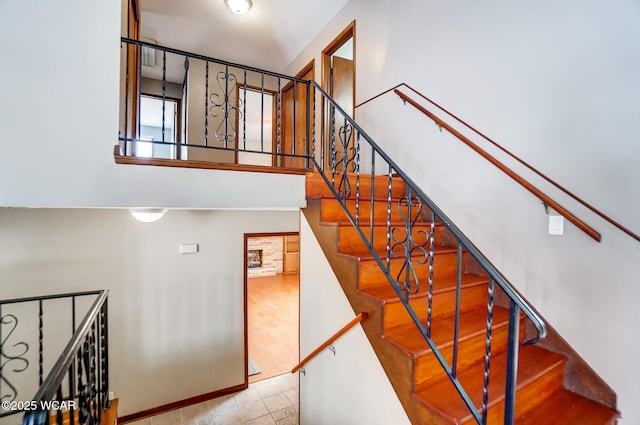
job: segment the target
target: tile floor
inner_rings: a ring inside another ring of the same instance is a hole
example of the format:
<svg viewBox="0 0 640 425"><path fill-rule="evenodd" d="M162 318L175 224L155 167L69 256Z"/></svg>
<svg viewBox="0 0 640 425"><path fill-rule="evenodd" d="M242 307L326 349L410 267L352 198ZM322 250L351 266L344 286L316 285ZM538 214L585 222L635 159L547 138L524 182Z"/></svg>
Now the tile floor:
<svg viewBox="0 0 640 425"><path fill-rule="evenodd" d="M248 389L243 391L157 415L137 421L127 423L127 425L299 425L299 381L298 374L288 373L250 384Z"/></svg>

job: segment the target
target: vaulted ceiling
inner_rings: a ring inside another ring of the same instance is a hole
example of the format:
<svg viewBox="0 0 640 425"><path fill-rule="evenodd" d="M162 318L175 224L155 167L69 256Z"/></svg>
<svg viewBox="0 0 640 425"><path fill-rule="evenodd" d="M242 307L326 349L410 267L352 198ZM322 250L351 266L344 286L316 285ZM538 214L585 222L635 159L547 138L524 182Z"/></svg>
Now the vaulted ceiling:
<svg viewBox="0 0 640 425"><path fill-rule="evenodd" d="M253 66L274 71L283 71L312 39L338 12L349 0L253 0L253 8L245 15L235 15L226 6L224 0L141 0L141 36L155 40L159 44L216 58Z"/></svg>

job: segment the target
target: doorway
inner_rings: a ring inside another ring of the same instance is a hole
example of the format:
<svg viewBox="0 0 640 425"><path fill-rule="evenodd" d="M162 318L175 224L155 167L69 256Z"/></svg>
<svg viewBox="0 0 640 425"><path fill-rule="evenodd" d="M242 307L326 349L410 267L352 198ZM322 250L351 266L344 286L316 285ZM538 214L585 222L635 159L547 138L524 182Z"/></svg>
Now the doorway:
<svg viewBox="0 0 640 425"><path fill-rule="evenodd" d="M245 345L247 382L251 383L289 372L299 362L299 233L286 233L244 234L245 263Z"/></svg>
<svg viewBox="0 0 640 425"><path fill-rule="evenodd" d="M322 85L325 90L345 112L349 117L353 118L355 99L355 20L341 32L322 52ZM337 142L341 131L344 135L343 127L348 125L341 114L330 109L325 111L323 107L323 113L328 119L324 120L327 124L336 121L334 135L330 134L329 127L325 128L325 133L336 141L335 148L337 154L340 158L343 152L350 151L353 144L353 140L345 140L345 146ZM331 152L325 152L325 167L331 168ZM332 147L328 140L324 143L326 151Z"/></svg>
<svg viewBox="0 0 640 425"><path fill-rule="evenodd" d="M306 159L290 155L305 155L307 151L307 85L299 82L291 82L283 87L282 94L283 122L282 133L282 153L281 166L287 168L306 168ZM314 62L310 61L295 77L306 80L315 80ZM314 94L314 88L310 85L309 98L309 102L310 110L313 110ZM314 118L309 115L310 120Z"/></svg>

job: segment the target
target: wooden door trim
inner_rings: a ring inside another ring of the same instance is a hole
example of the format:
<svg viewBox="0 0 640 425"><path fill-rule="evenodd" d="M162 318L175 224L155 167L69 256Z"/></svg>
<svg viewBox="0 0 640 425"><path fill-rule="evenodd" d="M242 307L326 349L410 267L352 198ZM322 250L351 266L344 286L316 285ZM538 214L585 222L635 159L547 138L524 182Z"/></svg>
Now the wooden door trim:
<svg viewBox="0 0 640 425"><path fill-rule="evenodd" d="M322 67L321 71L322 77L321 81L323 89L328 92L329 88L330 68L331 62L330 64L331 57L345 42L351 38L353 39L353 65L354 69L353 78L353 103L354 107L351 112L351 116L354 117L355 111L356 85L356 21L354 20L337 36L332 41L322 52L321 59L322 63Z"/></svg>

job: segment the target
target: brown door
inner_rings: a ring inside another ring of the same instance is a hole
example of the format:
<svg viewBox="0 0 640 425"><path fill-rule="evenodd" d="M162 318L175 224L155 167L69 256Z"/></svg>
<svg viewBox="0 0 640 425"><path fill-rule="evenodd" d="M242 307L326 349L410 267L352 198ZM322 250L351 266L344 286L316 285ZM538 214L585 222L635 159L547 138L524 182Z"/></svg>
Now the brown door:
<svg viewBox="0 0 640 425"><path fill-rule="evenodd" d="M307 145L307 85L302 83L292 83L283 88L282 99L282 143L281 152L285 154L306 155ZM282 156L281 166L288 168L306 168L306 158L287 156ZM297 75L297 78L308 80L313 80L315 77L313 61ZM312 107L314 99L313 90L311 86L309 104ZM311 114L311 110L308 118L312 119Z"/></svg>
<svg viewBox="0 0 640 425"><path fill-rule="evenodd" d="M330 73L331 77L330 82L330 93L338 105L351 117L354 104L353 90L354 80L354 67L353 60L333 55L331 59L332 61ZM336 169L341 172L345 167L345 161L347 161L347 171L354 171L355 167L353 163L348 161L353 155L353 140L351 126L345 119L344 115L336 111L335 114L335 153ZM345 146L347 151L346 158L344 154Z"/></svg>
<svg viewBox="0 0 640 425"><path fill-rule="evenodd" d="M324 151L324 166L326 171L333 171L342 172L347 162L347 171L354 171L353 158L355 157L352 126L345 119L345 115L352 118L354 113L355 85L355 59L356 55L355 42L355 21L352 21L322 52L322 86L346 114L334 111L329 102L323 102L322 110L324 125L323 137Z"/></svg>

